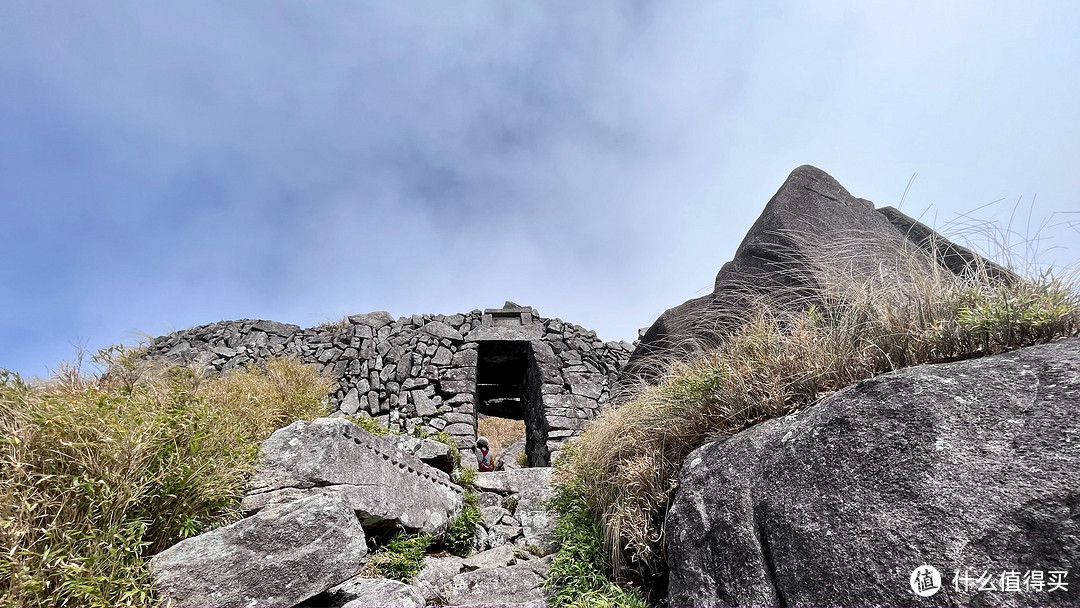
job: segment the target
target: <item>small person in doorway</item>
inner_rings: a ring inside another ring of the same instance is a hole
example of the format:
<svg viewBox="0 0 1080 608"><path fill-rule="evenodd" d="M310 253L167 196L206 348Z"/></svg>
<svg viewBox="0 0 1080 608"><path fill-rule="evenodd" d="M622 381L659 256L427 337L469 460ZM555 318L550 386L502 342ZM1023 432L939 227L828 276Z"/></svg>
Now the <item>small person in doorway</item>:
<svg viewBox="0 0 1080 608"><path fill-rule="evenodd" d="M480 436L476 442L476 446L474 451L478 462L478 467L479 471L493 471L493 458L489 446L489 442L486 437Z"/></svg>

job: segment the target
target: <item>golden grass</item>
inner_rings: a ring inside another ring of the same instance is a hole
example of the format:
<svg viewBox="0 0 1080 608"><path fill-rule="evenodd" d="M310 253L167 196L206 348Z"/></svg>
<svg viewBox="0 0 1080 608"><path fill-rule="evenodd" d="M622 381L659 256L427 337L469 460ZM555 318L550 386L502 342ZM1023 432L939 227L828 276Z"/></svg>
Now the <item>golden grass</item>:
<svg viewBox="0 0 1080 608"><path fill-rule="evenodd" d="M325 414L328 387L313 369L290 360L271 360L264 369L242 369L209 381L187 368L157 369L115 350L108 355L109 371L101 376L84 376L77 366L65 366L44 386L28 386L13 374L0 370L0 537L4 543L0 561L0 603L7 605L144 605L152 602L145 559L150 555L181 540L238 518L239 501L262 441L276 429L295 420Z"/></svg>
<svg viewBox="0 0 1080 608"><path fill-rule="evenodd" d="M482 415L477 420L477 435L486 437L489 441L489 447L493 457L493 464L501 456L507 447L525 436L525 421Z"/></svg>

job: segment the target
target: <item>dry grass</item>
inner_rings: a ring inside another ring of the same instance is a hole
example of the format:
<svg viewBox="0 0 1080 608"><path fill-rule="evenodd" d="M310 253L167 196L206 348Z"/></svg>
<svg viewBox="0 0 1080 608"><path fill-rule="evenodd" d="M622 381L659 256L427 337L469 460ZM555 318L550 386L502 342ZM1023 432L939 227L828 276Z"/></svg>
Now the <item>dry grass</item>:
<svg viewBox="0 0 1080 608"><path fill-rule="evenodd" d="M496 462L508 446L525 437L525 425L524 421L491 416L480 415L477 422L477 435L486 437L489 441L489 448L493 457L492 462Z"/></svg>
<svg viewBox="0 0 1080 608"><path fill-rule="evenodd" d="M663 519L677 484L677 474L686 455L704 443L814 403L830 393L865 378L907 366L984 355L1077 334L1080 329L1080 298L1071 281L1058 279L1047 273L1021 280L985 263L975 263L961 277L939 267L921 250L899 249L876 269L854 268L862 243L836 240L811 248L819 258L805 261L803 273L791 282L803 287L798 297L778 304L747 293L748 307L726 339L687 361L670 362L660 384L635 386L630 399L596 419L570 448L571 458L562 459L558 478L579 483L588 506L604 523L605 540L616 576L645 582L665 568ZM731 319L704 319L705 323L729 324Z"/></svg>
<svg viewBox="0 0 1080 608"><path fill-rule="evenodd" d="M290 360L271 360L264 369L237 370L224 377L206 380L188 368L154 369L120 351L105 352L110 369L104 376L84 376L77 365L62 367L51 382L39 387L26 385L15 375L0 370L0 533L4 545L0 560L0 603L7 605L145 605L152 601L144 558L185 538L238 518L239 500L261 444L274 430L294 420L325 414L327 386L314 370Z"/></svg>
<svg viewBox="0 0 1080 608"><path fill-rule="evenodd" d="M351 324L347 316L344 316L336 320L328 319L317 325L316 329L331 331L342 331L350 328Z"/></svg>

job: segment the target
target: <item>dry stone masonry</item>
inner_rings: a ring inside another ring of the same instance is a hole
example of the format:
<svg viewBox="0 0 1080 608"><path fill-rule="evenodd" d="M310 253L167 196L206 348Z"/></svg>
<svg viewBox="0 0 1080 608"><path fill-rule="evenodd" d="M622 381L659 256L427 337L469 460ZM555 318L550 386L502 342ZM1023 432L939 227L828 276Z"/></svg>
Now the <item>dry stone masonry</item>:
<svg viewBox="0 0 1080 608"><path fill-rule="evenodd" d="M449 315L416 315L396 319L385 311L354 315L338 324L308 328L266 320L227 321L192 328L154 339L148 350L148 357L197 364L214 373L265 361L272 356L292 356L318 366L322 374L337 381L331 397L336 415L369 416L395 431L451 434L463 449L475 442L477 415L493 415L526 421L526 452L531 465L546 466L566 440L581 433L585 425L611 399L614 382L634 347L627 342L604 342L591 330L556 319L541 318L536 310L509 302L503 308Z"/></svg>

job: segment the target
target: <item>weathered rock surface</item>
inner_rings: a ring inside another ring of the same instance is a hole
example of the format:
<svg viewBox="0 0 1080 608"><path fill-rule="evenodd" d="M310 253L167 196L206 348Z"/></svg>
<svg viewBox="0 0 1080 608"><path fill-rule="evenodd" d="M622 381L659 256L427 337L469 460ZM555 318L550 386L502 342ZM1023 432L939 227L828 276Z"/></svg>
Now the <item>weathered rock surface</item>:
<svg viewBox="0 0 1080 608"><path fill-rule="evenodd" d="M517 503L513 515L498 506L485 506L481 511L484 516L484 541L478 545L483 548L489 548L512 542L522 543L533 546L545 555L554 551L553 536L557 517L543 506L552 495L551 482L552 469L548 467L535 467L478 473L474 484L486 494L500 494L506 497L506 504Z"/></svg>
<svg viewBox="0 0 1080 608"><path fill-rule="evenodd" d="M381 578L365 578L357 576L334 587L307 604L314 606L333 606L343 608L383 607L388 608L419 608L426 605L421 593L413 586L396 580Z"/></svg>
<svg viewBox="0 0 1080 608"><path fill-rule="evenodd" d="M550 467L533 467L513 470L482 472L477 473L474 485L481 490L506 494L522 492L525 488L533 488L541 486L550 486L552 470Z"/></svg>
<svg viewBox="0 0 1080 608"><path fill-rule="evenodd" d="M472 606L541 607L546 606L546 597L543 586L551 561L550 557L519 561L512 565L493 568L483 568L455 575L448 591L448 605L459 606Z"/></svg>
<svg viewBox="0 0 1080 608"><path fill-rule="evenodd" d="M557 520L557 515L546 508L545 504L551 497L553 493L550 483L546 484L538 484L527 485L521 490L514 516L520 522L526 544L534 546L544 554L551 553L557 549L554 539L554 533Z"/></svg>
<svg viewBox="0 0 1080 608"><path fill-rule="evenodd" d="M1075 580L1080 548L1080 338L967 361L910 368L860 382L799 413L766 422L693 452L686 461L666 524L671 606L755 605L1080 605L1080 588ZM931 597L916 597L908 583L913 571L926 563L941 571L942 589ZM1032 571L1041 571L1048 584L1052 571L1069 571L1066 590L1031 590L1024 578ZM1017 573L1017 590L1002 590L1007 573Z"/></svg>
<svg viewBox="0 0 1080 608"><path fill-rule="evenodd" d="M340 499L321 495L310 497L264 511L229 525L180 542L156 555L149 564L154 588L163 603L176 606L293 606L357 574L367 551L365 534L352 509Z"/></svg>
<svg viewBox="0 0 1080 608"><path fill-rule="evenodd" d="M722 266L715 278L714 292L665 311L646 332L620 373L620 383L625 384L635 379L654 381L670 359L685 357L714 346L743 321L756 302L768 301L774 309L801 308L814 301L828 277L849 277L859 281L885 278L895 274L898 254L903 251L923 250L928 264L938 263L945 271L960 272L969 267L978 256L895 209L887 207L875 210L872 202L852 196L836 180L816 167L805 165L794 170L766 206L737 249L733 259Z"/></svg>
<svg viewBox="0 0 1080 608"><path fill-rule="evenodd" d="M489 530L495 525L500 523L504 517L511 515L508 510L500 506L481 507L480 511L484 528Z"/></svg>
<svg viewBox="0 0 1080 608"><path fill-rule="evenodd" d="M519 455L524 454L526 449L526 439L522 438L508 446L499 457L496 466L496 470L507 470L524 468L518 461Z"/></svg>
<svg viewBox="0 0 1080 608"><path fill-rule="evenodd" d="M495 568L512 565L523 559L527 554L522 550L510 545L503 545L492 549L478 553L465 559L461 563L462 569L466 571Z"/></svg>
<svg viewBox="0 0 1080 608"><path fill-rule="evenodd" d="M417 438L404 435L394 435L393 439L399 449L414 455L425 463L449 474L453 471L454 463L450 447L446 444L435 440Z"/></svg>
<svg viewBox="0 0 1080 608"><path fill-rule="evenodd" d="M505 545L476 554L466 559L455 557L427 557L423 570L412 581L413 586L421 593L428 605L473 605L498 606L543 605L542 581L551 560L539 560L523 548ZM522 566L528 562L537 562L530 566Z"/></svg>
<svg viewBox="0 0 1080 608"><path fill-rule="evenodd" d="M463 559L455 556L425 558L424 566L420 573L412 580L412 584L423 597L426 604L431 605L447 605L453 578L463 570Z"/></svg>
<svg viewBox="0 0 1080 608"><path fill-rule="evenodd" d="M366 526L393 525L435 534L440 533L461 508L463 492L444 472L427 465L414 456L398 449L392 440L375 436L347 420L339 418L320 418L311 422L299 421L277 431L262 445L260 462L242 506L247 511L255 511L268 505L291 501L311 494L336 494L347 500Z"/></svg>

